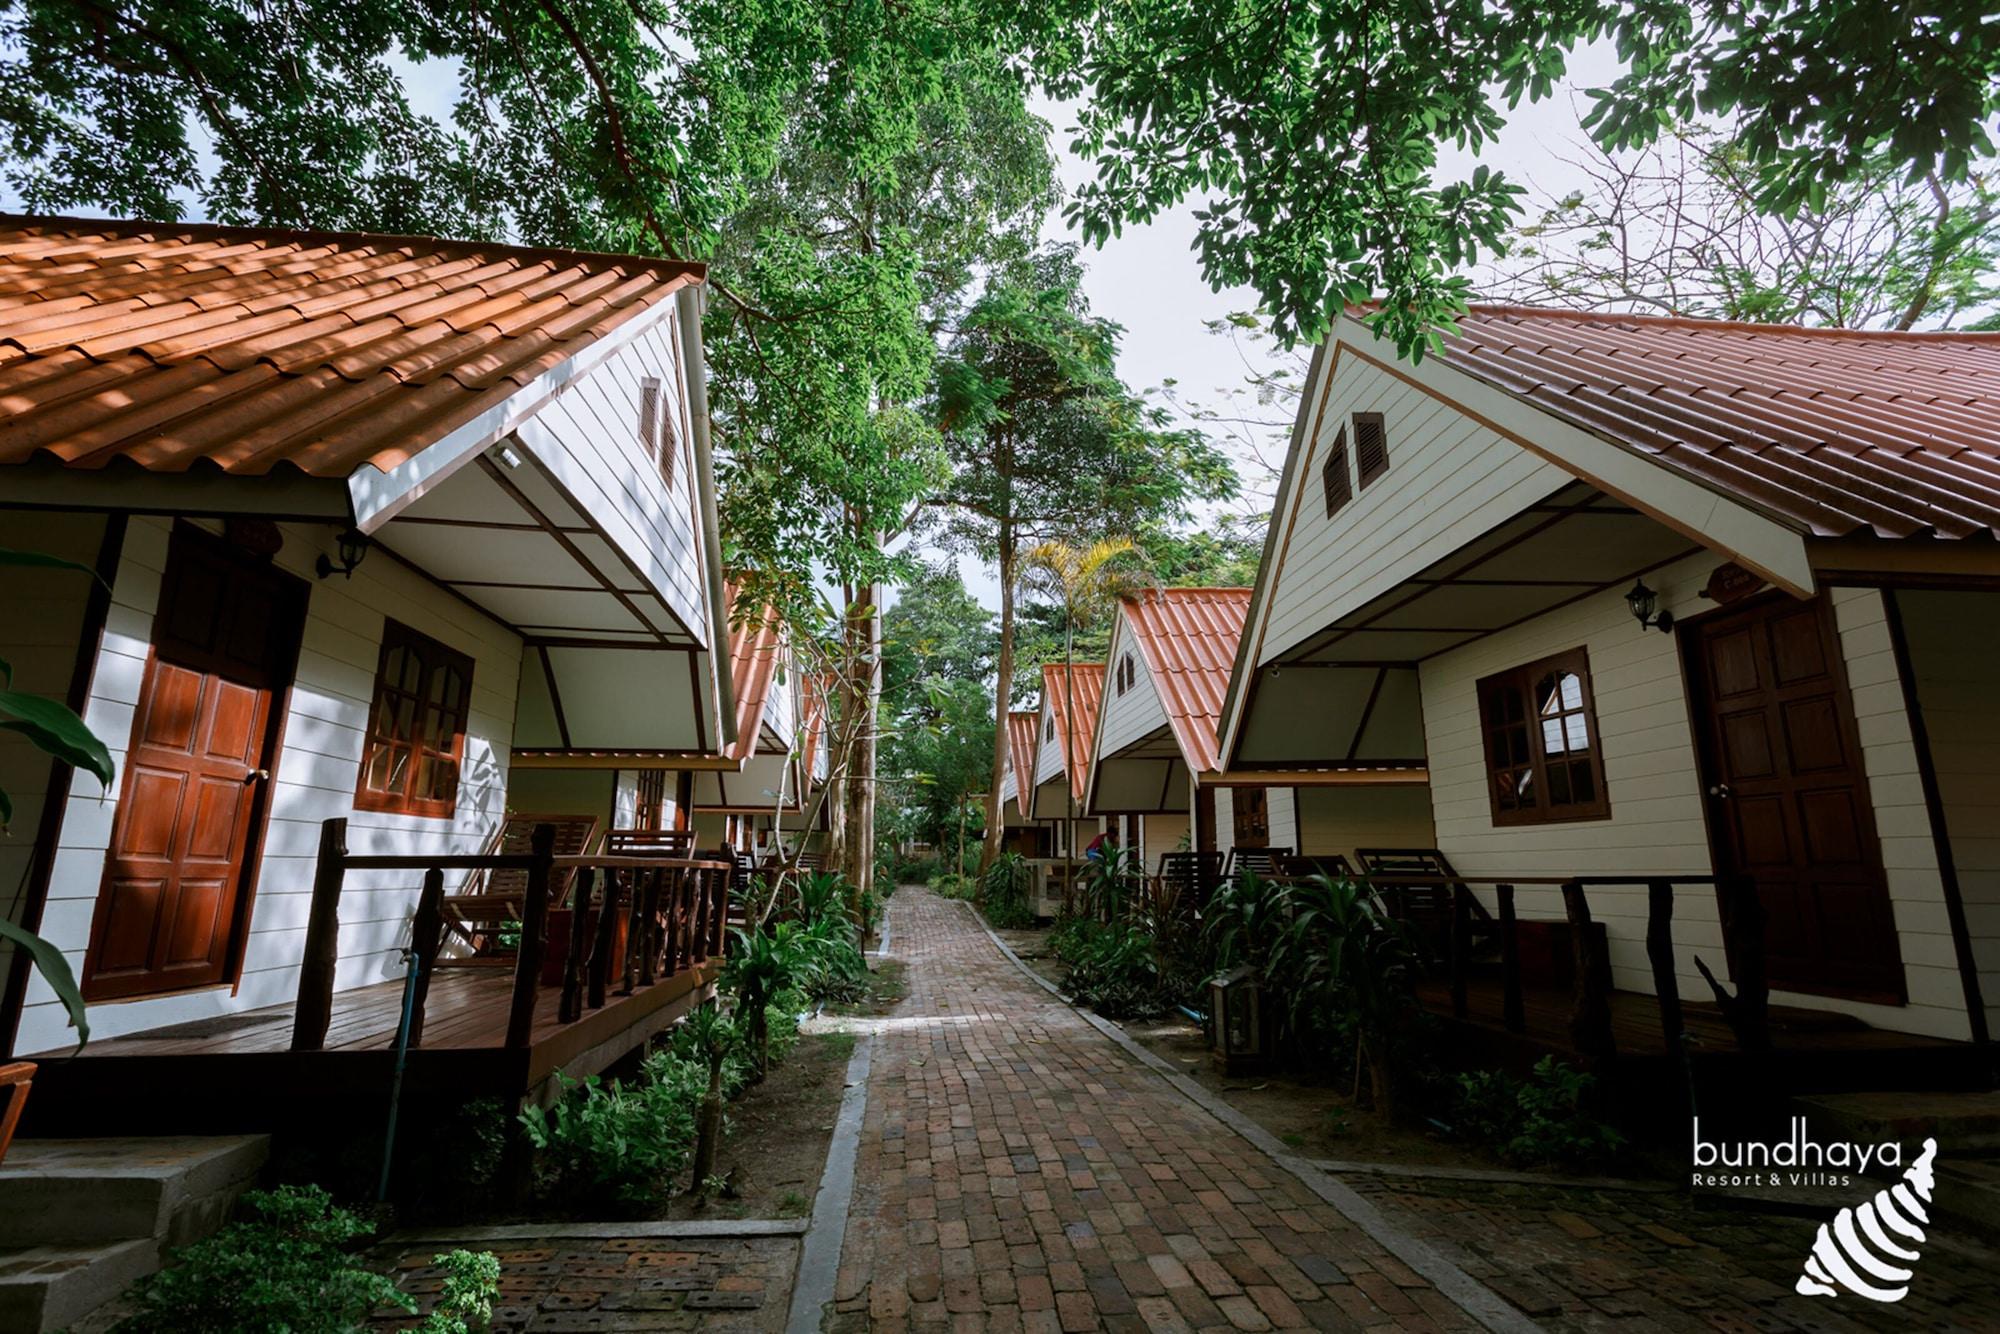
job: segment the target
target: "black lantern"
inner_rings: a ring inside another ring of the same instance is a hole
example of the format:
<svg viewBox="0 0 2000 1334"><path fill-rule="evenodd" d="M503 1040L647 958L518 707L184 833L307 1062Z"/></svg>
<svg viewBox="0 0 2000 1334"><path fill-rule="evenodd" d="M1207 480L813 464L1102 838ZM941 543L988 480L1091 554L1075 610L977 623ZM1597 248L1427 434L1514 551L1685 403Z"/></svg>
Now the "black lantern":
<svg viewBox="0 0 2000 1334"><path fill-rule="evenodd" d="M318 577L323 580L336 573L348 578L362 561L369 546L369 538L354 527L342 531L337 539L340 561L338 565L325 554L320 555L315 566Z"/></svg>
<svg viewBox="0 0 2000 1334"><path fill-rule="evenodd" d="M1260 1069L1267 1061L1261 1012L1261 986L1255 971L1244 965L1219 974L1210 981L1210 1023L1211 1057L1225 1074L1236 1075Z"/></svg>
<svg viewBox="0 0 2000 1334"><path fill-rule="evenodd" d="M1670 633L1674 623L1674 615L1669 611L1656 611L1658 599L1656 593L1644 583L1642 579L1638 579L1626 596L1626 600L1633 615L1643 629L1655 628L1664 633Z"/></svg>

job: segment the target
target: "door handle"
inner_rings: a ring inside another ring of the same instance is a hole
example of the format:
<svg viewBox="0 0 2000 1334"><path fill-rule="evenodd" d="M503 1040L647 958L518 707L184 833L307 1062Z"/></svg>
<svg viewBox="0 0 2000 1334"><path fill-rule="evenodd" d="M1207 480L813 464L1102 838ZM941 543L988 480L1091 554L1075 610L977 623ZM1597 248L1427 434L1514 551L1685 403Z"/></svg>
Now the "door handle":
<svg viewBox="0 0 2000 1334"><path fill-rule="evenodd" d="M259 768L246 774L244 780L245 784L257 781L268 781L270 774L269 769Z"/></svg>
<svg viewBox="0 0 2000 1334"><path fill-rule="evenodd" d="M1727 783L1710 785L1707 790L1709 795L1716 798L1726 800L1732 796L1731 789Z"/></svg>

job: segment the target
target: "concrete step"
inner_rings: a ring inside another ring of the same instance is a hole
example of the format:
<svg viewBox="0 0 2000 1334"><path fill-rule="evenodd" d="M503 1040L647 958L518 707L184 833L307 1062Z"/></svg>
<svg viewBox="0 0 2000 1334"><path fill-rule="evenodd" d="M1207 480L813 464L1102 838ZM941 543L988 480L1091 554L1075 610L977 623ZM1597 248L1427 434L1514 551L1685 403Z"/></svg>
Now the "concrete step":
<svg viewBox="0 0 2000 1334"><path fill-rule="evenodd" d="M252 1184L268 1155L268 1136L197 1136L73 1140L16 1140L0 1168L0 1248L22 1248L143 1239L171 1249L209 1234L225 1220L237 1196Z"/></svg>
<svg viewBox="0 0 2000 1334"><path fill-rule="evenodd" d="M1941 1149L1936 1168L1937 1184L1933 1212L1990 1242L2000 1242L2000 1162L1984 1159L1945 1160Z"/></svg>
<svg viewBox="0 0 2000 1334"><path fill-rule="evenodd" d="M128 1286L159 1268L160 1250L152 1239L133 1239L94 1245L47 1245L0 1250L0 1330L30 1334L66 1328L119 1296Z"/></svg>

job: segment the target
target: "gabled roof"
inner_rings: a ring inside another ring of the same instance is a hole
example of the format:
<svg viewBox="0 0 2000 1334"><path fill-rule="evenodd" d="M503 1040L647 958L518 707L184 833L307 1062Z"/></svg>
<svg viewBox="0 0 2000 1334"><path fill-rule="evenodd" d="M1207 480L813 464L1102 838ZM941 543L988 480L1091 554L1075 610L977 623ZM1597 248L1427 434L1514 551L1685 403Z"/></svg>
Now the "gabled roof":
<svg viewBox="0 0 2000 1334"><path fill-rule="evenodd" d="M830 696L835 686L835 677L830 673L816 679L802 678L800 717L801 738L800 747L802 782L809 784L817 780L816 767L822 757L830 718L829 711Z"/></svg>
<svg viewBox="0 0 2000 1334"><path fill-rule="evenodd" d="M1121 603L1125 618L1166 713L1170 727L1190 770L1198 774L1219 771L1217 728L1253 590L1246 588L1170 588L1149 591Z"/></svg>
<svg viewBox="0 0 2000 1334"><path fill-rule="evenodd" d="M729 636L731 678L735 686L736 736L724 753L741 764L755 753L762 731L763 717L783 649L781 627L777 617L768 611L760 617L733 621ZM733 610L737 594L732 586L727 603Z"/></svg>
<svg viewBox="0 0 2000 1334"><path fill-rule="evenodd" d="M703 277L703 266L642 258L411 237L0 215L0 464L49 456L71 467L97 468L120 458L154 471L183 472L198 464L255 476L286 464L314 477L346 479L366 464L386 472L518 393L538 377Z"/></svg>
<svg viewBox="0 0 2000 1334"><path fill-rule="evenodd" d="M1026 809L1026 797L1033 792L1039 715L1035 710L1013 710L1007 714L1007 730L1009 741L1009 765L1012 776L1015 800Z"/></svg>
<svg viewBox="0 0 2000 1334"><path fill-rule="evenodd" d="M1062 664L1045 664L1043 668L1044 686L1043 698L1054 716L1058 737L1063 743L1064 768L1073 794L1079 799L1084 796L1094 734L1106 671L1106 663L1075 664L1073 670ZM1072 693L1077 715L1077 727L1071 728L1066 711ZM1073 690L1066 684L1066 679L1073 683Z"/></svg>
<svg viewBox="0 0 2000 1334"><path fill-rule="evenodd" d="M2000 335L1850 331L1476 305L1444 342L1441 361L1817 536L1952 537L2000 536Z"/></svg>

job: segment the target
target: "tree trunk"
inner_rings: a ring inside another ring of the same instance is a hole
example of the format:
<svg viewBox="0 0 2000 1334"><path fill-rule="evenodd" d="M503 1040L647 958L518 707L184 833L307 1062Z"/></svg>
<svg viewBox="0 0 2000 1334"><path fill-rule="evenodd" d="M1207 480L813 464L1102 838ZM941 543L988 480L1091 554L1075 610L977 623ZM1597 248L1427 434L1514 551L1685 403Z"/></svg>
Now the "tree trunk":
<svg viewBox="0 0 2000 1334"><path fill-rule="evenodd" d="M998 856L1004 836L1004 809L1002 790L1011 760L1009 725L1011 681L1014 668L1015 570L1014 538L1011 523L1002 518L998 550L1001 608L997 664L995 756L989 788L986 832L978 870L982 879ZM1026 811L1031 793L1017 793L1017 800Z"/></svg>
<svg viewBox="0 0 2000 1334"><path fill-rule="evenodd" d="M845 627L846 693L851 721L847 733L850 750L843 802L845 864L842 871L858 898L871 889L874 865L874 821L876 764L876 721L881 686L878 587L871 585L855 589L850 599Z"/></svg>
<svg viewBox="0 0 2000 1334"><path fill-rule="evenodd" d="M723 1108L722 1084L724 1061L719 1058L710 1061L709 1087L699 1112L697 1139L693 1162L691 1189L699 1197L705 1199L704 1183L713 1175L717 1148L722 1130Z"/></svg>

